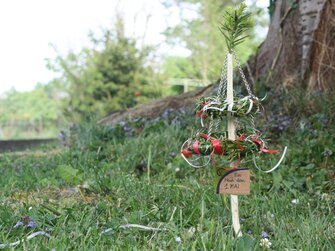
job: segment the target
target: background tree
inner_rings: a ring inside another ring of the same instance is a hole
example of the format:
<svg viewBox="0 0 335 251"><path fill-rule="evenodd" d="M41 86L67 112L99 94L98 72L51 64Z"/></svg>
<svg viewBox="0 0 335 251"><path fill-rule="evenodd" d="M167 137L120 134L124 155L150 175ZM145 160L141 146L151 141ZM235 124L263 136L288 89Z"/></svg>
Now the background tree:
<svg viewBox="0 0 335 251"><path fill-rule="evenodd" d="M167 40L170 44L183 44L190 52L190 56L186 58L193 70L189 71L187 67L179 67L179 71L184 73L184 77L215 81L219 78L220 73L223 62L223 56L226 50L226 45L223 40L219 27L223 16L224 10L227 6L232 5L237 1L226 0L222 1L212 0L169 0L164 2L167 7L172 6L179 6L181 22L177 26L168 28L165 33ZM243 43L238 51L239 56L244 63L250 55L256 50L259 40L255 35L255 31L253 31L248 39ZM264 25L264 19L259 9L257 11L254 3L251 7L254 13L259 13L258 20L260 24ZM195 13L195 17L191 19L187 17L190 10ZM174 57L175 67L183 66L182 62L178 64ZM172 74L168 70L167 75Z"/></svg>
<svg viewBox="0 0 335 251"><path fill-rule="evenodd" d="M71 118L74 122L83 119L89 119L92 115L100 117L112 111L131 107L160 95L160 91L157 87L159 78L154 69L149 63L151 48L145 47L138 49L135 40L124 35L124 28L122 18L117 16L115 28L112 30L105 30L102 38L97 39L92 34L93 49L84 49L78 54L70 53L65 57L58 56L54 62L50 62L49 68L61 74L58 80L65 88L67 95L65 99L63 108L66 116Z"/></svg>
<svg viewBox="0 0 335 251"><path fill-rule="evenodd" d="M329 90L334 90L335 60L335 5L334 1L328 0L297 1L283 0L272 1L272 17L268 34L265 40L259 48L256 55L249 62L253 78L257 81L264 82L268 87L298 85L308 89Z"/></svg>

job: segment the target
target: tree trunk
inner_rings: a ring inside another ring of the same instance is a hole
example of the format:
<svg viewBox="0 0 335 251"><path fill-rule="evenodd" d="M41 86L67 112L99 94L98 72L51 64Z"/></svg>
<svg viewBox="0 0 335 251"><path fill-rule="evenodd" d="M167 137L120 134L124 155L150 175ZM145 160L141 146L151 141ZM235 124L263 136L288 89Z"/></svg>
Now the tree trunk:
<svg viewBox="0 0 335 251"><path fill-rule="evenodd" d="M248 63L250 67L253 80L264 82L268 86L272 88L283 85L295 85L299 84L308 89L318 89L322 91L334 90L335 72L335 5L333 0L302 0L293 2L289 0L276 0L275 6L267 37L258 49L257 53Z"/></svg>

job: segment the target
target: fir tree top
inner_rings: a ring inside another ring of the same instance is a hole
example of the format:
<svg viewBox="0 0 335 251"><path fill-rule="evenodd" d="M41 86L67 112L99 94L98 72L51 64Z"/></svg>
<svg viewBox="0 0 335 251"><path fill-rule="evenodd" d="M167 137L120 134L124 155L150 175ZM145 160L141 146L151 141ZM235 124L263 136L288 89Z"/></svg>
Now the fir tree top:
<svg viewBox="0 0 335 251"><path fill-rule="evenodd" d="M247 7L245 3L241 3L238 8L228 7L225 11L221 25L219 28L225 38L226 43L230 54L234 48L239 44L243 42L248 35L244 35L247 30L253 26L253 22L251 19L251 13L245 10Z"/></svg>

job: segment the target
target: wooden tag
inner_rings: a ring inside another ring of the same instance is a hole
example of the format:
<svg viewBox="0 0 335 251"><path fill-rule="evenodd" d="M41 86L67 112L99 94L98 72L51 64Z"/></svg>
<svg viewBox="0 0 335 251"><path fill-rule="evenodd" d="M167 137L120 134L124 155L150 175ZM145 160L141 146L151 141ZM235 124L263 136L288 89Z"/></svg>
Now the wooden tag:
<svg viewBox="0 0 335 251"><path fill-rule="evenodd" d="M250 194L250 169L246 168L240 168L242 169L238 169L232 170L223 175L220 179L217 186L217 193L220 194L228 194L241 195L245 195Z"/></svg>

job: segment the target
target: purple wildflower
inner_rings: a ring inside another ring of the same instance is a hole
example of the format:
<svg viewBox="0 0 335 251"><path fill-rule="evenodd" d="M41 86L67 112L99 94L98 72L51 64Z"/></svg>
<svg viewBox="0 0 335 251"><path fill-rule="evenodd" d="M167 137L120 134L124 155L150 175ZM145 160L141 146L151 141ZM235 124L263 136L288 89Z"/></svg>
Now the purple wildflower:
<svg viewBox="0 0 335 251"><path fill-rule="evenodd" d="M31 218L28 216L26 216L22 218L22 220L17 222L14 226L14 228L20 227L33 228L37 227L37 223Z"/></svg>
<svg viewBox="0 0 335 251"><path fill-rule="evenodd" d="M268 233L266 231L262 231L261 237L262 236L264 238L268 238Z"/></svg>
<svg viewBox="0 0 335 251"><path fill-rule="evenodd" d="M21 221L18 221L14 226L14 228L16 228L23 225L25 224Z"/></svg>
<svg viewBox="0 0 335 251"><path fill-rule="evenodd" d="M36 221L35 223L33 220L30 220L26 226L28 228L33 228L37 227Z"/></svg>

